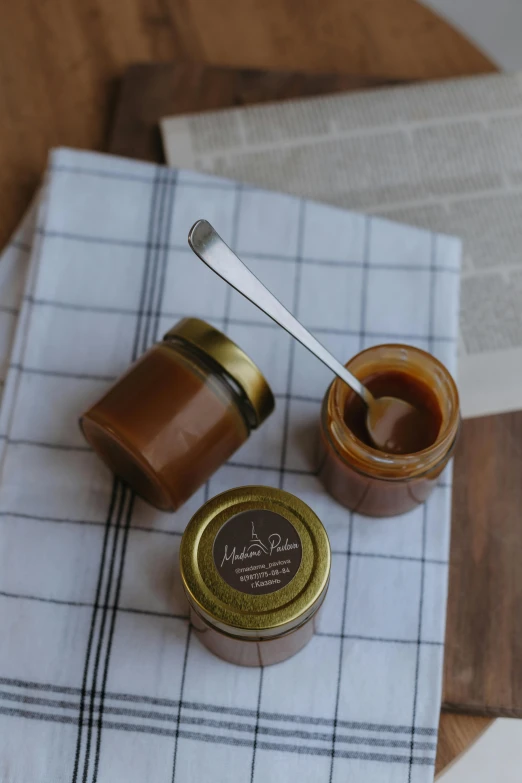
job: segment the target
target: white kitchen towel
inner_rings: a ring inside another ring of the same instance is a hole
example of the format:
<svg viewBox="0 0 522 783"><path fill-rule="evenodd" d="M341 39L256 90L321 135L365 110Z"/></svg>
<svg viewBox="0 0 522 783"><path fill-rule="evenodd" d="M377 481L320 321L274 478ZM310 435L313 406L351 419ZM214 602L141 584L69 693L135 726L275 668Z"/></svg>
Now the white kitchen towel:
<svg viewBox="0 0 522 783"><path fill-rule="evenodd" d="M88 153L60 149L52 153L34 230L30 221L0 260L1 295L0 316L12 327L21 289L16 283L30 249L30 259L12 351L7 336L2 351L10 356L0 419L0 576L0 778L3 783L144 783L221 783L356 782L373 783L426 783L432 779L440 704L450 519L450 478L447 471L428 503L396 519L373 520L349 513L326 494L315 474L320 400L332 376L315 359L205 267L187 248L187 231L196 218L207 218L256 273L341 360L376 342L403 341L429 350L455 371L460 257L460 240L208 176ZM277 397L276 411L240 451L177 514L163 514L147 506L111 476L81 438L76 419L138 355L185 314L205 318L236 340L263 369ZM177 565L180 536L192 513L210 496L244 483L279 486L301 497L317 512L327 528L333 550L331 584L316 636L298 656L262 670L237 667L213 657L190 631Z"/></svg>

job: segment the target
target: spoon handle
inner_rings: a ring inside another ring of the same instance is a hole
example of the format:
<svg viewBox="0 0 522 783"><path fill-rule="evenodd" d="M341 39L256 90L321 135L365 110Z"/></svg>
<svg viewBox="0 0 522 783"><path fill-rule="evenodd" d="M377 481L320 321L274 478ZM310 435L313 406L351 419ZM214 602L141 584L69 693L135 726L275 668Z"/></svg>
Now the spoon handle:
<svg viewBox="0 0 522 783"><path fill-rule="evenodd" d="M282 304L245 265L226 244L207 220L198 220L192 227L188 236L189 246L200 259L223 279L276 322L328 367L357 393L368 406L372 404L373 397L366 387L329 353Z"/></svg>

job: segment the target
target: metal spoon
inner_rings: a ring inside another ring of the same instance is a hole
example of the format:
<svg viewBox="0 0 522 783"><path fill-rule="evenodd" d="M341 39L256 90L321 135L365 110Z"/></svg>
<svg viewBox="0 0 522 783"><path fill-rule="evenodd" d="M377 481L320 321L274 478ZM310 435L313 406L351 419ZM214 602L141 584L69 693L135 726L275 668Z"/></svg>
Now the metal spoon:
<svg viewBox="0 0 522 783"><path fill-rule="evenodd" d="M200 259L230 285L270 317L327 366L361 398L367 407L366 427L373 443L377 449L391 453L409 453L419 450L417 443L422 430L423 416L414 406L400 399L387 396L375 398L371 392L318 342L245 265L226 244L207 220L198 220L192 227L188 236L189 246Z"/></svg>

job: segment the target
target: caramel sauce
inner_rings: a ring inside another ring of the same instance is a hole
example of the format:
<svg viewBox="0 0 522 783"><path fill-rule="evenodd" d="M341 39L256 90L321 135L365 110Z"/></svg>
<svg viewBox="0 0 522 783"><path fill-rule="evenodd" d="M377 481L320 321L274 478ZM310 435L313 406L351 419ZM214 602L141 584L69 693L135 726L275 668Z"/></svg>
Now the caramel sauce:
<svg viewBox="0 0 522 783"><path fill-rule="evenodd" d="M386 345L371 347L353 359L349 368L359 370L357 375L377 399L392 398L400 402L384 411L381 422L374 416L371 422L373 435L384 448L377 449L367 429L367 408L357 395L344 385L334 382L327 391L323 403L321 422L322 457L319 472L326 489L338 502L355 512L373 517L393 516L407 512L426 500L451 457L459 428L458 393L450 375L441 363L425 352L408 346ZM376 434L376 421L383 428ZM415 408L410 412L404 402Z"/></svg>
<svg viewBox="0 0 522 783"><path fill-rule="evenodd" d="M400 405L395 408L392 404L386 414L379 422L379 442L386 443L387 447L379 450L395 454L413 453L426 449L436 441L442 422L442 414L435 393L420 379L403 372L393 370L373 374L363 380L366 386L376 398L391 397L410 403L415 409L404 416ZM354 435L367 446L375 447L367 428L367 409L360 397L353 393L347 397L344 413L344 422Z"/></svg>
<svg viewBox="0 0 522 783"><path fill-rule="evenodd" d="M175 351L163 343L151 348L82 418L81 425L85 437L108 467L147 501L160 509L176 510L248 439L249 430L236 404L233 394L217 377L207 373L180 347Z"/></svg>
<svg viewBox="0 0 522 783"><path fill-rule="evenodd" d="M190 617L192 626L201 643L217 656L230 663L238 665L253 667L273 665L288 659L301 650L313 637L320 610L298 628L280 637L259 640L236 638L214 628L197 614L194 609L190 606Z"/></svg>

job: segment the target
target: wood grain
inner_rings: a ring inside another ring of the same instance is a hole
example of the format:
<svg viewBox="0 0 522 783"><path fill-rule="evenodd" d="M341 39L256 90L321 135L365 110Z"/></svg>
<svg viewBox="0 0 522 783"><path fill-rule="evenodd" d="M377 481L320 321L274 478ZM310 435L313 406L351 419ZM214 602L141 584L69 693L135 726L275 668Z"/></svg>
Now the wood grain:
<svg viewBox="0 0 522 783"><path fill-rule="evenodd" d="M221 68L180 61L162 64L137 64L129 67L122 79L107 148L113 153L148 161L163 162L164 158L158 123L159 118L172 114L180 114L236 106L258 104L264 102L382 86L383 80L368 77L339 74L313 74L246 69Z"/></svg>
<svg viewBox="0 0 522 783"><path fill-rule="evenodd" d="M490 718L447 713L442 712L440 719L435 772L439 774L481 735L492 722ZM462 783L472 783L472 781L462 781Z"/></svg>
<svg viewBox="0 0 522 783"><path fill-rule="evenodd" d="M349 73L358 76L397 80L425 79L490 71L494 65L460 34L415 0L206 0L127 0L118 3L105 0L19 0L3 4L0 31L0 110L2 118L2 136L0 140L0 245L4 244L23 213L42 175L49 147L59 144L100 149L104 147L116 81L130 64L139 61L189 59L211 64L241 67Z"/></svg>
<svg viewBox="0 0 522 783"><path fill-rule="evenodd" d="M522 411L465 421L454 465L453 516L448 611L445 655L444 706L453 709L492 715L522 716L522 478Z"/></svg>
<svg viewBox="0 0 522 783"><path fill-rule="evenodd" d="M436 78L481 72L491 69L491 62L458 32L424 5L414 0L269 0L180 0L169 4L169 12L184 40L192 44L186 59L202 61L210 64L284 70L301 70L311 72L340 72L389 79L417 79Z"/></svg>

